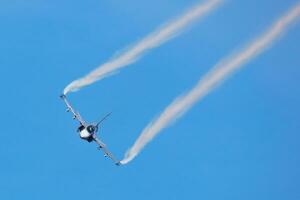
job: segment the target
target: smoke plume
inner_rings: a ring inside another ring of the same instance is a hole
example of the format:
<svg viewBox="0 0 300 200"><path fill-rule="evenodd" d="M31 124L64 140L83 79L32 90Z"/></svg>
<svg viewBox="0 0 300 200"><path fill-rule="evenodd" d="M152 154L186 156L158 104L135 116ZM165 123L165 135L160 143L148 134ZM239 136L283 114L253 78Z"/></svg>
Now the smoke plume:
<svg viewBox="0 0 300 200"><path fill-rule="evenodd" d="M85 76L81 78L70 83L64 90L65 95L70 92L73 92L78 90L85 86L89 85L111 74L117 70L126 66L133 63L138 60L140 56L147 51L160 45L175 36L186 28L186 27L194 22L217 7L223 0L210 0L203 3L199 4L195 6L189 10L182 16L171 22L162 27L139 42L131 48L127 50L118 56L105 63L94 70Z"/></svg>
<svg viewBox="0 0 300 200"><path fill-rule="evenodd" d="M261 53L275 41L282 33L286 31L291 24L300 16L300 3L294 7L284 16L274 23L272 27L242 50L236 54L220 62L198 82L194 88L185 95L178 98L163 111L160 116L148 125L142 132L132 147L127 152L124 159L120 163L126 164L136 157L145 146L148 143L161 131L181 116L197 102L203 98L217 86L246 63L255 58L259 54Z"/></svg>

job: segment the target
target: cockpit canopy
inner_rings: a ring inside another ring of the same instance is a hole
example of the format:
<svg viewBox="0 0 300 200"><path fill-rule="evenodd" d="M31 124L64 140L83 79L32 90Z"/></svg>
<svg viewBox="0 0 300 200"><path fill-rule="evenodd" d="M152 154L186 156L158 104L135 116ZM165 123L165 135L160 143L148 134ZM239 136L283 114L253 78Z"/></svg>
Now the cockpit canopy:
<svg viewBox="0 0 300 200"><path fill-rule="evenodd" d="M87 131L92 134L93 133L94 133L96 129L93 125L89 125L87 128Z"/></svg>

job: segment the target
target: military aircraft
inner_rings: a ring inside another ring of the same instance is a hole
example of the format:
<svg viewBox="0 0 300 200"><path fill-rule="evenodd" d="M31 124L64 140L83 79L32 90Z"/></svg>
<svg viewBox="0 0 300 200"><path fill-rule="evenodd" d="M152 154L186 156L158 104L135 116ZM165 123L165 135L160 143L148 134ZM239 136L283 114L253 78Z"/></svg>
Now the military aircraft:
<svg viewBox="0 0 300 200"><path fill-rule="evenodd" d="M97 143L99 147L98 148L98 149L102 149L104 152L104 156L112 159L116 165L120 165L121 164L119 160L115 159L115 157L110 153L106 147L106 146L101 140L97 138L96 133L98 132L99 126L111 113L108 114L102 118L99 122L95 124L95 123L90 124L85 122L78 112L75 111L69 102L66 97L66 95L61 95L60 97L62 98L65 103L67 107L67 112L71 112L73 114L73 118L74 120L76 119L79 121L80 125L77 130L78 133L79 131L80 138L87 141L88 142L93 142L93 141Z"/></svg>

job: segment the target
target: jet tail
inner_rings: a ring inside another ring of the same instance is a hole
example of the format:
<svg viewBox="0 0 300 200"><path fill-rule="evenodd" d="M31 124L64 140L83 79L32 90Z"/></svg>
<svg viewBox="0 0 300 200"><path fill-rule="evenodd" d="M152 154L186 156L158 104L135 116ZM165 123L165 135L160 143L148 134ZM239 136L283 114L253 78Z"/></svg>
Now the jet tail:
<svg viewBox="0 0 300 200"><path fill-rule="evenodd" d="M99 125L110 116L112 112L111 112L107 114L96 124L96 130L98 130Z"/></svg>

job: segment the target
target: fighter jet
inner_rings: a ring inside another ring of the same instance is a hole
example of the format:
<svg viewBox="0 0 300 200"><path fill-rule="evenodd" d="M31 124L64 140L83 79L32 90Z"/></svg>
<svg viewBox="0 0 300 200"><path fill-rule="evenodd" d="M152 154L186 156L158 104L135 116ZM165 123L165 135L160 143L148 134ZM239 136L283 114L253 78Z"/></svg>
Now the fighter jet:
<svg viewBox="0 0 300 200"><path fill-rule="evenodd" d="M77 130L81 139L85 140L90 143L90 142L94 142L93 141L97 143L99 147L98 146L99 151L101 148L104 152L104 156L107 157L111 158L116 165L120 165L121 164L119 160L115 159L115 157L110 153L106 147L106 146L101 140L97 138L96 133L97 133L99 129L99 125L112 113L110 113L105 116L97 123L86 123L77 111L75 111L69 102L66 97L66 95L61 95L60 97L62 98L65 103L67 107L67 112L71 112L73 114L73 118L74 120L76 119L79 121L80 125Z"/></svg>

